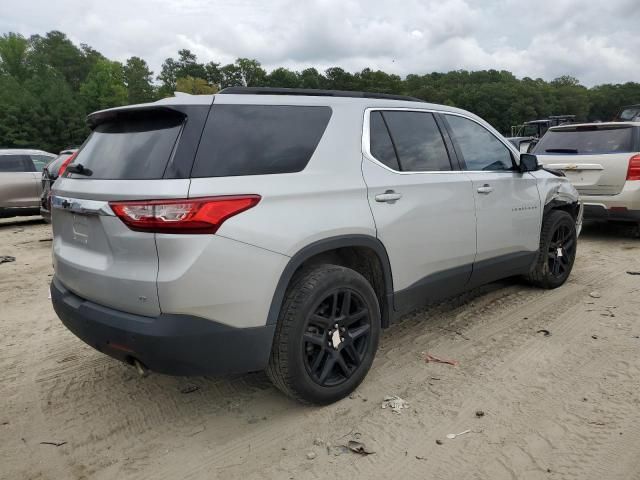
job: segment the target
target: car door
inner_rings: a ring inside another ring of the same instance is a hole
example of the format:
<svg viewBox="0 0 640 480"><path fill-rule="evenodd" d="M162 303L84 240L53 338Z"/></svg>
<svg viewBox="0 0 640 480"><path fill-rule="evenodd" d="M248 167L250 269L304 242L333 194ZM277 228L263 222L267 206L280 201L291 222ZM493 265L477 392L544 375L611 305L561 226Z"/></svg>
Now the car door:
<svg viewBox="0 0 640 480"><path fill-rule="evenodd" d="M538 250L542 211L536 180L531 174L518 172L514 159L514 152L493 132L475 120L456 114L444 114L443 116L462 167L471 179L475 198L477 225L477 251L470 285L478 285L526 271Z"/></svg>
<svg viewBox="0 0 640 480"><path fill-rule="evenodd" d="M421 305L462 291L469 279L476 250L475 212L471 181L463 171L453 169L450 157L453 153L445 140L432 112L416 110L369 109L365 112L362 171L368 190L368 199L375 221L378 237L385 246L391 263L396 311L405 312Z"/></svg>
<svg viewBox="0 0 640 480"><path fill-rule="evenodd" d="M12 208L37 207L39 203L37 180L32 161L28 155L7 154L9 155L0 155L0 208Z"/></svg>

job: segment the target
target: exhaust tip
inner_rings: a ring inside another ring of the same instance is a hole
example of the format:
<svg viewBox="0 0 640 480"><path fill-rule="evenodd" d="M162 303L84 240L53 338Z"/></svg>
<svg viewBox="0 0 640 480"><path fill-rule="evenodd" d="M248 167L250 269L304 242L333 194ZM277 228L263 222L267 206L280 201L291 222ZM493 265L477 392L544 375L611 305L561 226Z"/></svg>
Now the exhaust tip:
<svg viewBox="0 0 640 480"><path fill-rule="evenodd" d="M150 372L148 368L137 359L135 357L133 360L133 364L136 369L136 370L140 376L141 377L143 378L148 376Z"/></svg>

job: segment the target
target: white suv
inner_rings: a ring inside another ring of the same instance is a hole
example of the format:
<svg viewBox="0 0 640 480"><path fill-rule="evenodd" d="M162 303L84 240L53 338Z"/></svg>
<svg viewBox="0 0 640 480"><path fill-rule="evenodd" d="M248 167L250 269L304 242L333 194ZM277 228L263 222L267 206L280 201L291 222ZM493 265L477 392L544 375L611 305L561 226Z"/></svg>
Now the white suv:
<svg viewBox="0 0 640 480"><path fill-rule="evenodd" d="M519 153L482 119L463 110L425 103L408 97L333 91L231 88L212 96L179 96L154 103L95 112L89 119L93 132L54 187L52 199L54 277L51 288L54 308L65 325L80 338L100 351L139 367L169 374L207 374L264 370L284 393L307 403L329 403L347 395L363 380L374 358L381 330L407 311L501 278L522 275L543 288L556 288L566 281L574 261L582 212L576 191L564 177L539 169L535 156Z"/></svg>
<svg viewBox="0 0 640 480"><path fill-rule="evenodd" d="M640 225L640 121L633 122L612 122L585 124L575 124L553 127L542 137L533 150L543 164L551 169L563 171L580 194L584 207L585 219L602 220Z"/></svg>

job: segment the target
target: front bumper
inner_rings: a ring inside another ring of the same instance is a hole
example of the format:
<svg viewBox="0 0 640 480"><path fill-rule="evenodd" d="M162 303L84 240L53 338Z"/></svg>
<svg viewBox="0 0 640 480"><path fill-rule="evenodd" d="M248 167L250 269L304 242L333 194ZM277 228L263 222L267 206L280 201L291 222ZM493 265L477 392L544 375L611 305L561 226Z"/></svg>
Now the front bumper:
<svg viewBox="0 0 640 480"><path fill-rule="evenodd" d="M242 373L264 369L268 362L275 329L275 325L247 328L235 328L195 316L185 315L162 314L156 317L149 317L132 314L109 308L86 300L69 291L54 277L51 286L51 296L54 309L64 325L86 343L101 352L130 364L136 359L152 371L173 375L192 375Z"/></svg>

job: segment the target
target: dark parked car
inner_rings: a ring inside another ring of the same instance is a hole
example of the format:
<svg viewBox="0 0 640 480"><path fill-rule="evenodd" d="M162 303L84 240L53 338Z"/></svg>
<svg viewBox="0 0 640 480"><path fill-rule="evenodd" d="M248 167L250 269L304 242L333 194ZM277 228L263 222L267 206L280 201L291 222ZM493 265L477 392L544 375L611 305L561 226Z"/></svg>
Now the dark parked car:
<svg viewBox="0 0 640 480"><path fill-rule="evenodd" d="M71 148L61 151L60 153L55 159L46 165L42 172L42 190L40 202L40 212L43 217L49 224L51 220L50 203L50 194L51 188L56 179L64 172L64 168L70 163L78 150L77 148Z"/></svg>

